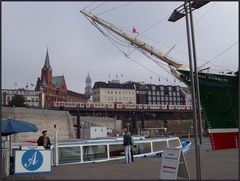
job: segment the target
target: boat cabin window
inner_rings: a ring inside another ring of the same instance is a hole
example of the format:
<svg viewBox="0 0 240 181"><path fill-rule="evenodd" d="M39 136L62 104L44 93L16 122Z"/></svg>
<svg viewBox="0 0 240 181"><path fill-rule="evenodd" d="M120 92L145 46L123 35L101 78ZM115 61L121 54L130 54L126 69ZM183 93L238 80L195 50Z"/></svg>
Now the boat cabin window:
<svg viewBox="0 0 240 181"><path fill-rule="evenodd" d="M136 148L133 149L133 153L135 154L139 154L150 153L151 151L151 146L149 142L147 143L134 143L136 144Z"/></svg>
<svg viewBox="0 0 240 181"><path fill-rule="evenodd" d="M121 144L116 144L112 145L109 145L110 158L114 158L122 156L124 156L124 146Z"/></svg>
<svg viewBox="0 0 240 181"><path fill-rule="evenodd" d="M81 159L80 146L76 146L74 147L59 147L59 162L60 164L64 163L68 163L81 162Z"/></svg>
<svg viewBox="0 0 240 181"><path fill-rule="evenodd" d="M105 145L95 145L91 146L83 146L83 161L92 161L96 160L107 159L107 146Z"/></svg>
<svg viewBox="0 0 240 181"><path fill-rule="evenodd" d="M156 141L152 143L153 147L153 152L160 151L166 148L167 148L167 141Z"/></svg>
<svg viewBox="0 0 240 181"><path fill-rule="evenodd" d="M180 146L180 143L178 139L174 139L172 140L168 140L169 145L170 149L172 147L176 147Z"/></svg>

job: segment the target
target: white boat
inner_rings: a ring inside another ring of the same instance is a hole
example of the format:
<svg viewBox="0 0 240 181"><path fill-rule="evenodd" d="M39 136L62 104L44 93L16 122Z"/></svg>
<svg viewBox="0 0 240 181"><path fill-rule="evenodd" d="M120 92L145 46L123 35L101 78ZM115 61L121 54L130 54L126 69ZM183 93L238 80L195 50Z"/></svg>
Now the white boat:
<svg viewBox="0 0 240 181"><path fill-rule="evenodd" d="M58 142L58 161L59 165L68 164L93 163L91 162L101 162L113 160L117 160L124 159L123 137L116 137L112 138L106 138L86 140L76 140L70 141ZM169 136L168 137L146 138L143 136L133 136L133 139L136 146L133 150L134 158L146 157L153 156L160 156L165 148L179 148L183 149L183 153L184 152L190 149L190 144L182 144L181 140L177 137L173 137ZM13 144L13 149L18 149L21 144L22 149L27 149L27 144L17 143ZM54 159L54 146L52 146L52 154Z"/></svg>

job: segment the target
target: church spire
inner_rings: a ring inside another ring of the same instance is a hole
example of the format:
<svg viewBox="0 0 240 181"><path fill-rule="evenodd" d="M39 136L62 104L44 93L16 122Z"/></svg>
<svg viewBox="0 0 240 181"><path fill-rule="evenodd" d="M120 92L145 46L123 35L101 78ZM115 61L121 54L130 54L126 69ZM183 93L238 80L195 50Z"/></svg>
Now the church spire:
<svg viewBox="0 0 240 181"><path fill-rule="evenodd" d="M51 67L50 64L49 58L48 49L47 50L46 56L45 60L44 67L48 67L47 68Z"/></svg>
<svg viewBox="0 0 240 181"><path fill-rule="evenodd" d="M85 91L85 95L89 97L92 96L92 88L91 83L92 81L89 74L89 70L88 73L85 83L86 83Z"/></svg>
<svg viewBox="0 0 240 181"><path fill-rule="evenodd" d="M85 82L86 84L90 84L91 87L91 79L89 73L89 71Z"/></svg>

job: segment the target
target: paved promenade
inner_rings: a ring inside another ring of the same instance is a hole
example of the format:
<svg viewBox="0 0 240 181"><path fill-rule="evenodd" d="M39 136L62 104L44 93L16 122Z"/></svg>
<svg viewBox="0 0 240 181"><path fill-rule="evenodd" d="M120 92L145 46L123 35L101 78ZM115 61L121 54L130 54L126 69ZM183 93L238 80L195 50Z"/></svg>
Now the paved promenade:
<svg viewBox="0 0 240 181"><path fill-rule="evenodd" d="M63 165L52 168L52 172L47 174L29 175L24 175L10 176L6 179L12 180L13 179L66 179L102 179L106 180L121 179L159 179L159 175L161 160L160 156L157 158L141 158L137 159L131 164L125 164L123 160L103 162L99 163L94 163L71 165ZM226 180L231 179L238 179L238 149L228 149L224 150L214 151L203 149L201 154L202 174L202 179L222 179ZM185 155L186 160L190 174L190 179L196 179L195 160L195 152L196 151L192 150Z"/></svg>

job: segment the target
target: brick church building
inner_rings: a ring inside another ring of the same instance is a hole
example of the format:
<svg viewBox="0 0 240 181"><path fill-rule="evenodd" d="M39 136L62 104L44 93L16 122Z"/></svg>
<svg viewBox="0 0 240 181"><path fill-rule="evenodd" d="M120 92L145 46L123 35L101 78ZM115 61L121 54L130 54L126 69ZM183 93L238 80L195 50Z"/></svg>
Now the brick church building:
<svg viewBox="0 0 240 181"><path fill-rule="evenodd" d="M43 91L45 94L45 108L49 108L53 107L54 101L64 101L62 102L69 101L73 101L86 102L87 98L82 94L71 91L67 89L67 87L64 76L63 75L59 76L53 76L52 73L52 69L50 63L49 57L48 50L47 51L44 65L41 71L41 78L38 77L38 78L35 89L37 91Z"/></svg>

